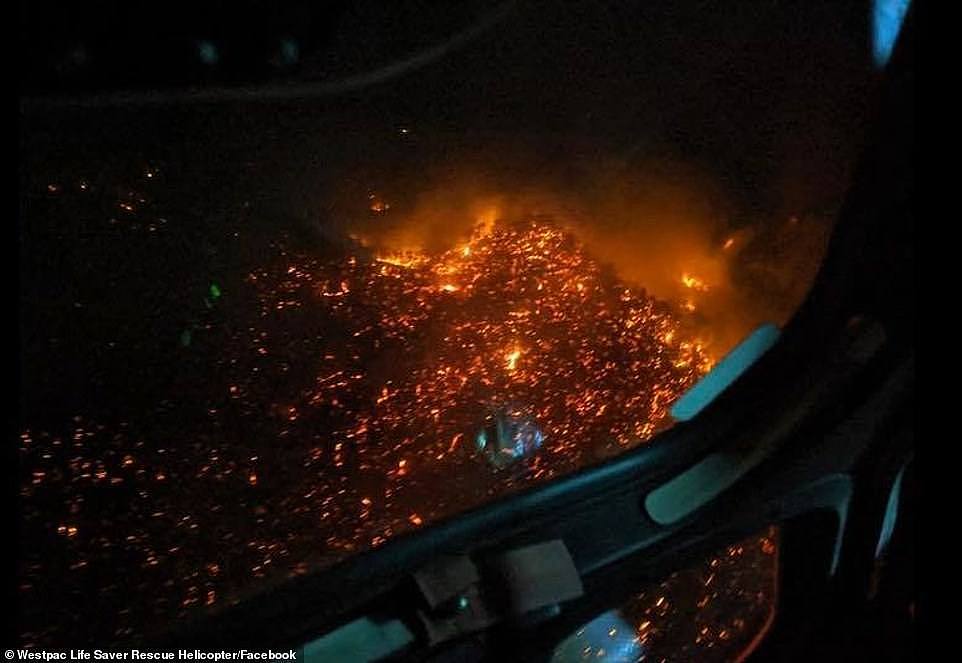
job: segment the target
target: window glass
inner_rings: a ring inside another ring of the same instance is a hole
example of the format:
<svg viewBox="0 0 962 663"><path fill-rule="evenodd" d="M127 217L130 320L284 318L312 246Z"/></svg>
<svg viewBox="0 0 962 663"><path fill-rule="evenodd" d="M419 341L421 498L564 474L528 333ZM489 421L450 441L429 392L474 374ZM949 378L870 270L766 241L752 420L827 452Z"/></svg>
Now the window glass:
<svg viewBox="0 0 962 663"><path fill-rule="evenodd" d="M216 11L177 19L123 12L105 17L88 8L25 12L26 33L41 35L21 116L20 243L20 635L25 646L101 644L155 630L248 595L270 581L303 575L464 510L633 449L672 424L670 406L744 336L763 323L786 324L814 279L860 140L868 94L880 74L871 60L868 8L817 2L736 7L729 3L464 3L405 2L271 9L271 18L237 10L248 31L220 28ZM153 22L164 39L137 38Z"/></svg>
<svg viewBox="0 0 962 663"><path fill-rule="evenodd" d="M673 574L663 581L646 588L624 605L605 612L579 629L555 648L552 658L553 663L566 663L570 661L602 660L614 663L633 663L644 660L667 661L742 661L759 644L772 624L777 606L778 567L777 528L773 528L730 546L701 562Z"/></svg>

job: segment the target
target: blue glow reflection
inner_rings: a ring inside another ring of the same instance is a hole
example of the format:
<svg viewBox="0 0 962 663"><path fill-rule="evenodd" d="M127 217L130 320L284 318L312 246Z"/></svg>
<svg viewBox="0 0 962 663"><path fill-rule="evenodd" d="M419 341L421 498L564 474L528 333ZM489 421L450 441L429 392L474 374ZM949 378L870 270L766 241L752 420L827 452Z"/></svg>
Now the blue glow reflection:
<svg viewBox="0 0 962 663"><path fill-rule="evenodd" d="M911 0L874 0L872 22L873 54L876 65L880 68L884 67L889 59Z"/></svg>
<svg viewBox="0 0 962 663"><path fill-rule="evenodd" d="M644 648L635 629L627 622L618 610L611 610L600 615L560 643L555 649L551 658L551 663L566 663L587 660L602 660L614 663L633 663L642 659L644 655Z"/></svg>
<svg viewBox="0 0 962 663"><path fill-rule="evenodd" d="M500 412L487 421L485 426L475 436L476 447L488 457L489 461L497 467L504 467L518 460L531 456L541 448L544 442L544 435L535 422L528 418L505 412Z"/></svg>

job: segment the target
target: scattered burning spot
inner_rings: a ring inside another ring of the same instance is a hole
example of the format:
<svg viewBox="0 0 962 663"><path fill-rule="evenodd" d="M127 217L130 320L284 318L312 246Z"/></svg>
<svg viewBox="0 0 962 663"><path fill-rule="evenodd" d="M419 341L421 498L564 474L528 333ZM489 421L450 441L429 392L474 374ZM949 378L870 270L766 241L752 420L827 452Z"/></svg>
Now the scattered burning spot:
<svg viewBox="0 0 962 663"><path fill-rule="evenodd" d="M376 261L397 267L414 268L424 264L427 260L426 256L416 252L409 251L379 255L376 257Z"/></svg>
<svg viewBox="0 0 962 663"><path fill-rule="evenodd" d="M514 371L517 367L517 362L521 355L521 351L517 349L514 349L506 355L506 366L507 370Z"/></svg>
<svg viewBox="0 0 962 663"><path fill-rule="evenodd" d="M681 282L685 287L696 291L705 292L709 290L709 288L702 279L699 278L688 273L683 273L681 277Z"/></svg>
<svg viewBox="0 0 962 663"><path fill-rule="evenodd" d="M369 210L376 214L383 214L390 210L391 205L377 194L372 193L368 195L369 205Z"/></svg>
<svg viewBox="0 0 962 663"><path fill-rule="evenodd" d="M635 291L608 274L573 237L546 220L479 226L468 243L437 254L411 252L378 256L371 262L354 258L331 263L304 265L301 279L343 284L344 297L318 300L355 342L339 353L325 351L325 375L354 376L347 380L322 380L307 397L318 416L335 410L352 422L349 429L331 431L331 439L350 446L375 466L392 450L419 449L436 465L448 462L454 440L472 433L486 409L514 404L544 427L556 455L576 464L586 449L609 442L632 445L650 437L665 417L670 403L712 365L703 344L690 336L671 306ZM346 414L340 404L374 402L378 410L355 409ZM274 311L274 292L264 292L264 311ZM396 477L407 471L402 461L386 472ZM371 375L369 366L391 367L385 375ZM367 399L359 393L373 383L376 395ZM545 467L545 476L554 475L559 468ZM282 289L297 289L297 282Z"/></svg>

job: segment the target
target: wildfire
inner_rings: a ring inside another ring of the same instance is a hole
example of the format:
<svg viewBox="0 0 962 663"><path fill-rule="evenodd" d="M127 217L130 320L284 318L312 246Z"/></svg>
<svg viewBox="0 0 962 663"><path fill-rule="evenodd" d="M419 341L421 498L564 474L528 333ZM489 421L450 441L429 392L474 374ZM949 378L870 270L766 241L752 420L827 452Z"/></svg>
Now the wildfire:
<svg viewBox="0 0 962 663"><path fill-rule="evenodd" d="M484 222L469 240L441 253L406 252L321 258L275 245L277 256L248 274L245 282L257 305L236 307L219 333L214 376L199 391L206 415L174 417L146 443L125 427L69 421L66 434L88 442L72 446L61 471L53 435L25 445L34 524L46 523L48 499L105 481L135 483L152 510L123 510L109 520L62 518L56 531L77 550L78 561L97 560L136 575L168 562L158 552L174 531L207 532L202 544L178 552L182 578L175 587L154 585L157 601L146 604L145 615L174 606L204 604L195 575L202 572L210 601L221 601L269 573L302 573L321 550L325 565L525 486L566 474L648 440L669 422L668 409L712 364L677 307L619 281L570 236L548 221L518 223ZM473 443L494 414L525 422L538 432L538 444L501 467ZM216 577L207 571L212 563L225 565ZM36 576L54 571L38 563ZM174 412L194 412L193 401Z"/></svg>
<svg viewBox="0 0 962 663"><path fill-rule="evenodd" d="M197 606L232 601L266 577L303 574L537 482L569 473L647 441L668 423L671 404L711 367L711 357L691 329L701 316L686 314L700 287L721 289L723 281L708 260L681 263L709 280L670 272L681 297L673 304L650 297L643 288L621 282L570 235L546 220L505 225L493 204L473 215L479 225L472 237L445 252L393 251L371 256L369 243L357 238L358 254L332 257L326 252L296 251L282 235L267 245L253 244L257 262L209 291L210 300L187 329L176 331L157 358L183 358L190 370L172 373L150 390L156 401L141 397L104 409L90 400L90 412L42 415L21 432L23 523L32 555L25 566L24 595L32 606L24 642L44 645L66 638L133 634L160 618L172 620ZM505 466L490 462L493 444L482 450L477 443L479 432L504 430L503 422L538 436ZM97 624L72 621L72 602L49 603L43 588L56 585L72 596L96 591L103 604ZM146 600L132 604L112 579L119 574L141 589ZM154 338L131 332L122 348L152 352ZM132 193L121 202L133 219L150 211L144 200ZM133 508L88 509L86 503L114 504L118 489ZM185 293L172 299L189 307L195 296ZM50 195L70 195L58 184L50 184ZM126 234L117 234L119 248L129 247ZM133 222L123 232L141 232Z"/></svg>
<svg viewBox="0 0 962 663"><path fill-rule="evenodd" d="M514 371L517 367L517 362L521 355L521 350L515 349L506 355L506 366L508 371Z"/></svg>
<svg viewBox="0 0 962 663"><path fill-rule="evenodd" d="M650 438L664 422L671 403L709 368L712 362L700 343L691 339L670 305L633 290L610 275L572 237L549 222L533 221L517 224L481 223L468 243L439 254L410 252L380 255L370 263L356 257L306 266L295 272L304 280L336 285L341 296L316 299L352 341L345 346L335 339L316 352L325 358L314 387L305 394L306 404L296 403L300 416L294 424L315 431L328 427L327 437L340 459L348 448L363 466L380 469L391 482L410 472L398 459L412 450L424 458L417 474L458 472L453 468L470 459L470 452L450 441L473 435L483 416L493 408L509 407L543 427L551 458L535 459L536 476L546 478L578 467L600 447L638 444ZM274 293L264 293L264 311L275 314ZM292 282L279 289L288 294L300 286ZM345 421L344 426L331 431L329 421Z"/></svg>
<svg viewBox="0 0 962 663"><path fill-rule="evenodd" d="M681 275L681 283L687 288L697 291L703 292L708 290L709 288L705 282L701 279L686 272Z"/></svg>
<svg viewBox="0 0 962 663"><path fill-rule="evenodd" d="M380 254L374 259L378 262L398 267L411 268L417 267L425 263L428 259L422 254L411 251L400 252L387 254Z"/></svg>

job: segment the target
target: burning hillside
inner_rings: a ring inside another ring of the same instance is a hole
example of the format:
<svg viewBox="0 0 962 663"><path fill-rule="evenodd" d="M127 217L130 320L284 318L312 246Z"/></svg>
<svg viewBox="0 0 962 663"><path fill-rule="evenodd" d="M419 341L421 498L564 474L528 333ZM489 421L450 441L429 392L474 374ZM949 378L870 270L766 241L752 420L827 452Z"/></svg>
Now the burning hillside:
<svg viewBox="0 0 962 663"><path fill-rule="evenodd" d="M367 260L354 256L332 264L290 267L281 287L288 295L280 300L274 288L261 291L265 315L282 315L286 306L318 305L328 310L347 340L325 350L315 384L289 409L297 415L350 422L332 433L334 465L343 462L344 449L353 448L361 459L417 454L425 464L441 462L471 442L473 432L490 411L506 411L536 420L547 434L548 457L565 457L564 466L583 461L585 450L609 443L625 446L647 440L664 420L670 403L710 367L711 360L700 344L686 333L671 307L623 284L591 258L572 237L544 220L478 229L467 243L437 255L410 253L377 256ZM553 473L553 463L537 457L532 460L534 477Z"/></svg>
<svg viewBox="0 0 962 663"><path fill-rule="evenodd" d="M443 252L376 256L360 249L327 259L275 245L275 255L232 285L211 285L193 332L182 334L166 360L180 367L152 406L122 415L92 407L67 421L32 425L21 434L25 534L40 544L27 555L22 587L27 608L46 592L72 587L79 602L93 581L105 632L72 631L66 615L81 612L80 603L64 600L62 617L52 623L44 612L25 612L28 643L65 637L116 637L139 632L144 625L237 597L262 577L302 573L532 483L578 469L649 439L667 420L669 405L710 367L709 356L683 324L684 312L616 279L571 236L548 221L531 219L520 224L486 224L464 243ZM509 458L478 449L487 429L518 436ZM118 577L147 599L132 609Z"/></svg>

